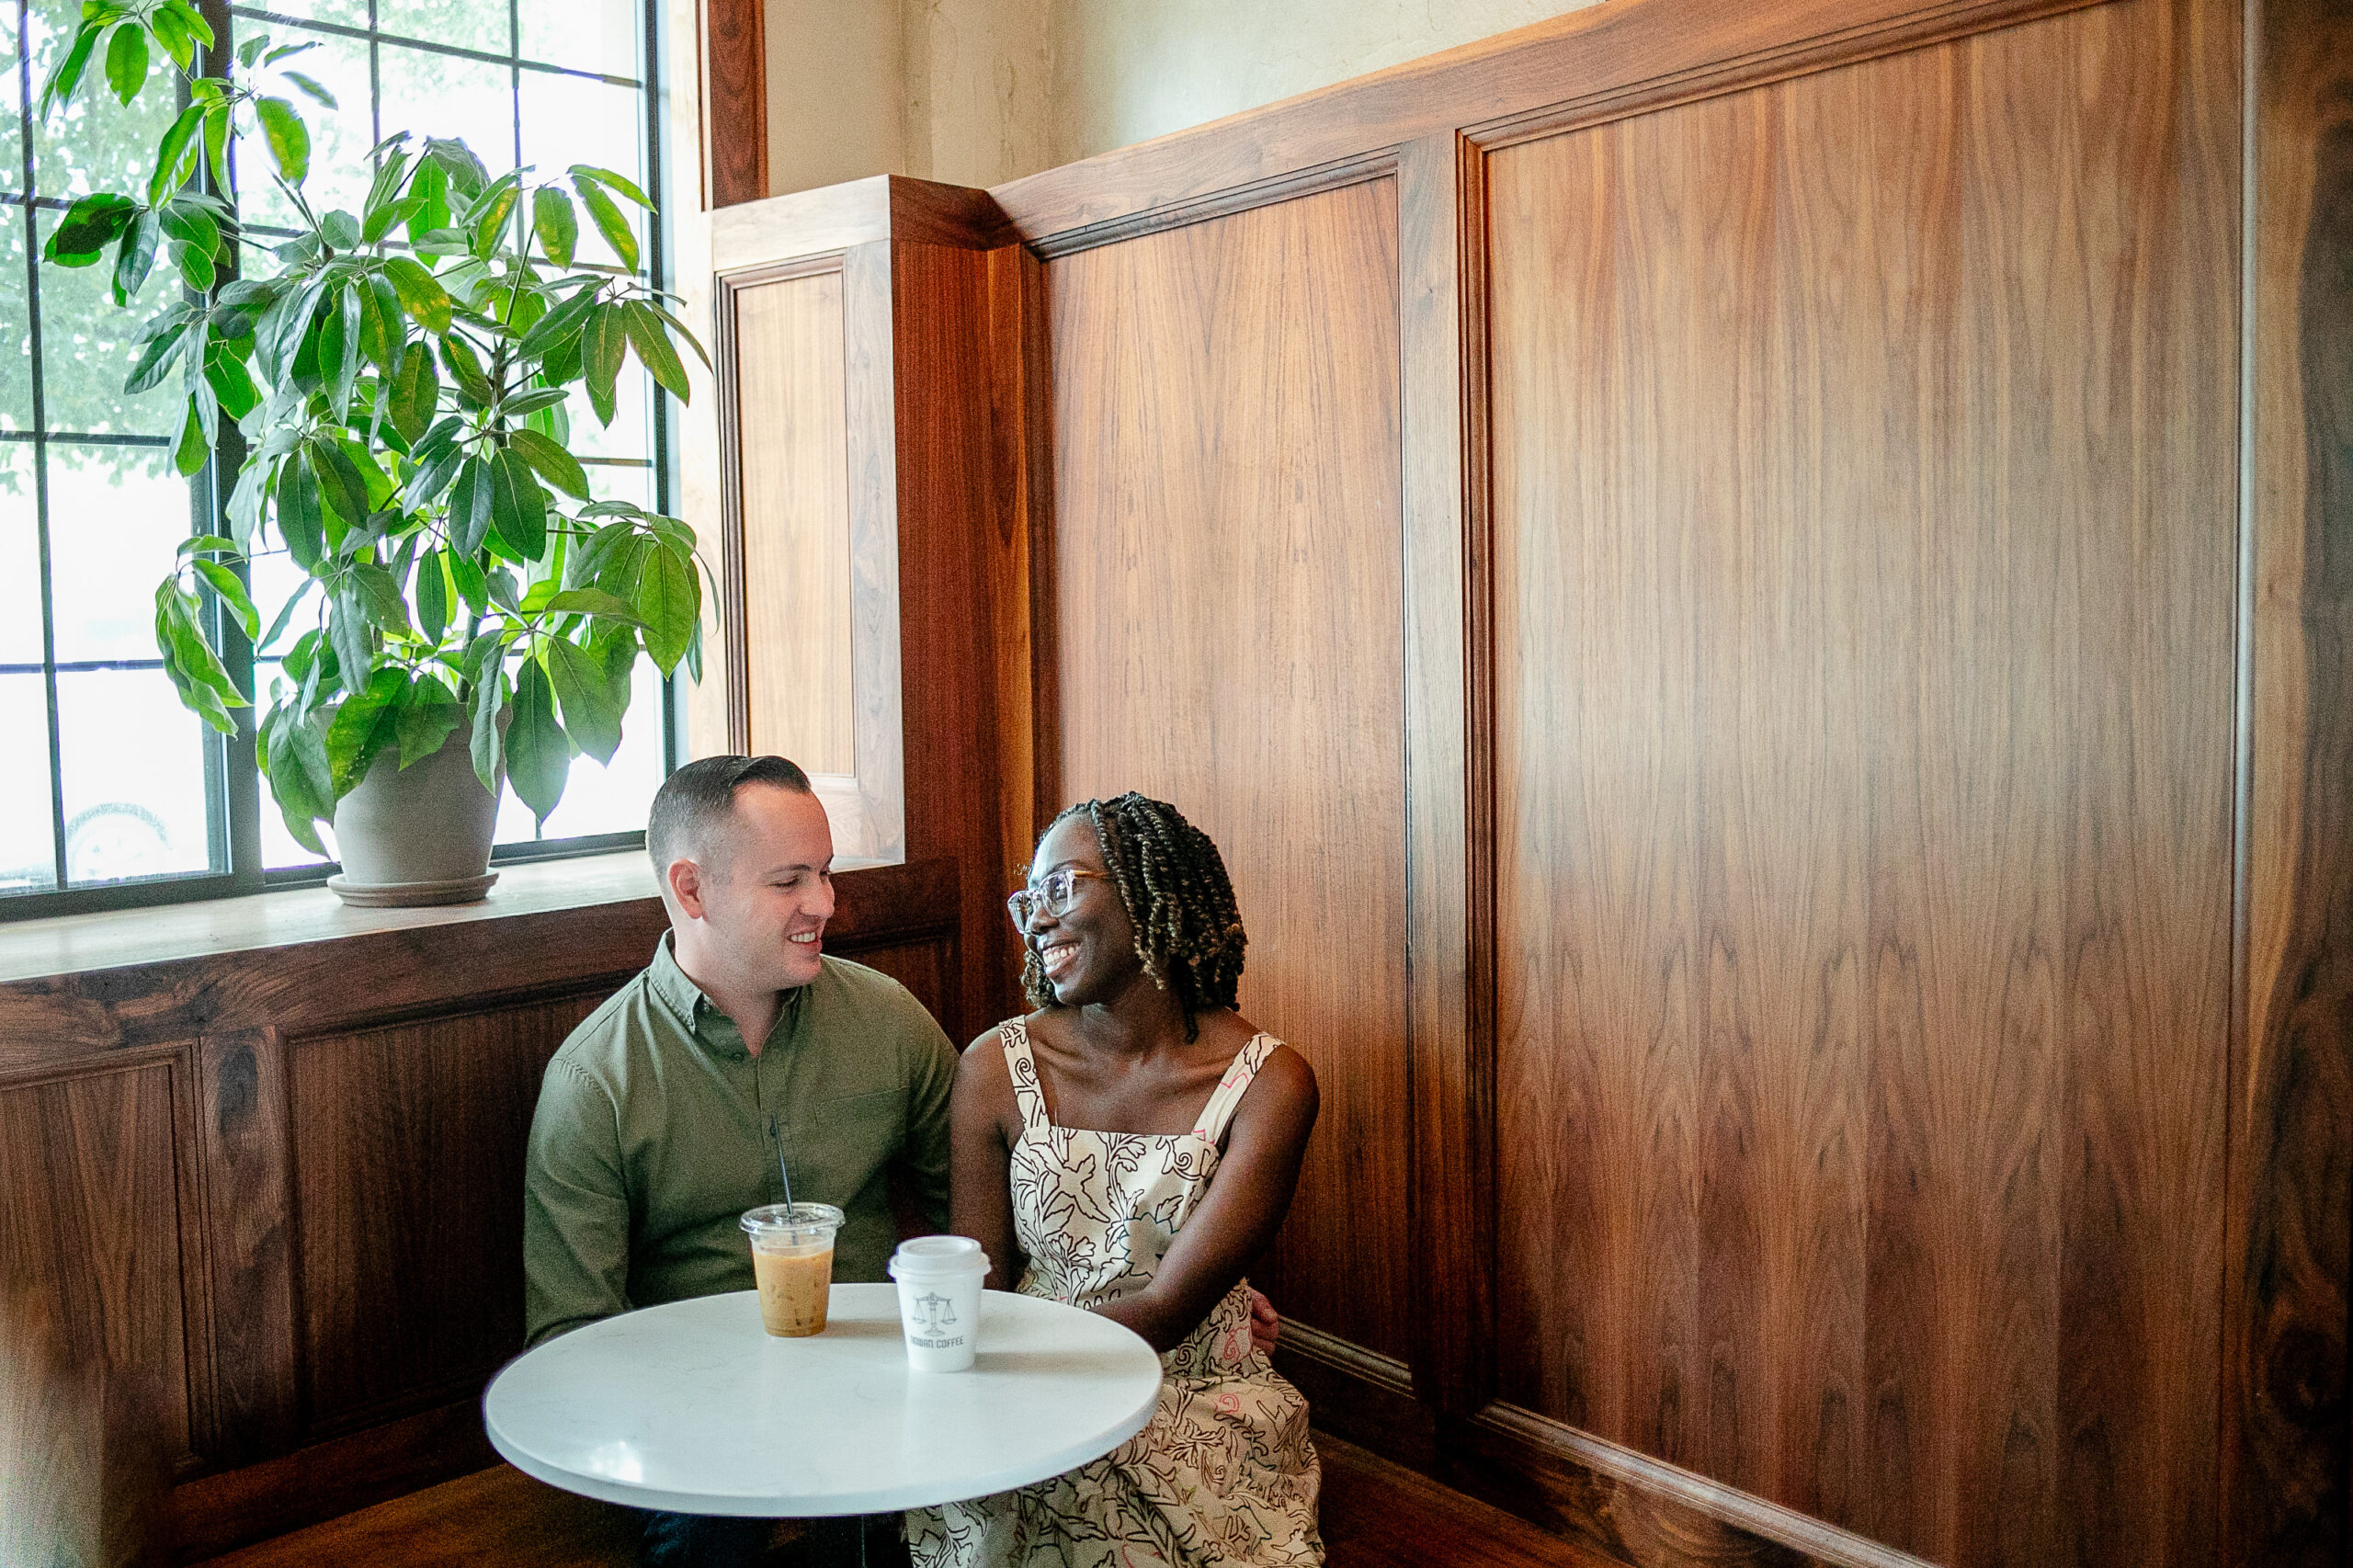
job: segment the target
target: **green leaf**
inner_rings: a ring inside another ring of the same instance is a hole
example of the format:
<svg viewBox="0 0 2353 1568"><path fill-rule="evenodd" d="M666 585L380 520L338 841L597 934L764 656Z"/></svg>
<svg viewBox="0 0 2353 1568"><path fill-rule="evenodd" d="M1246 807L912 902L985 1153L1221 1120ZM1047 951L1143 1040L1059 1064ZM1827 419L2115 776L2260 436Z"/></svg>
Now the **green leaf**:
<svg viewBox="0 0 2353 1568"><path fill-rule="evenodd" d="M563 727L581 751L608 765L621 740L620 713L614 708L602 663L588 650L560 637L550 640L546 649L554 694L560 703Z"/></svg>
<svg viewBox="0 0 2353 1568"><path fill-rule="evenodd" d="M501 401L498 406L498 414L505 418L519 418L542 410L559 405L565 402L569 393L563 388L540 387L517 392Z"/></svg>
<svg viewBox="0 0 2353 1568"><path fill-rule="evenodd" d="M638 245L629 221L602 188L591 180L576 173L573 176L574 186L596 226L619 258L624 271L635 273L638 264Z"/></svg>
<svg viewBox="0 0 2353 1568"><path fill-rule="evenodd" d="M318 481L320 496L347 528L365 524L371 512L365 479L348 453L335 441L323 437L309 440L303 448L309 465Z"/></svg>
<svg viewBox="0 0 2353 1568"><path fill-rule="evenodd" d="M143 287L152 271L161 236L161 216L153 209L142 210L118 239L117 260L112 278L112 293L118 306L127 306Z"/></svg>
<svg viewBox="0 0 2353 1568"><path fill-rule="evenodd" d="M193 174L194 163L200 150L197 143L206 108L204 105L192 103L179 114L158 144L156 166L150 179L148 199L151 204L160 204Z"/></svg>
<svg viewBox="0 0 2353 1568"><path fill-rule="evenodd" d="M313 853L325 854L314 822L332 818L335 796L323 737L313 724L281 708L271 712L260 737L261 764L290 833Z"/></svg>
<svg viewBox="0 0 2353 1568"><path fill-rule="evenodd" d="M326 733L324 751L334 790L338 799L355 788L364 778L377 756L386 746L397 744L399 716L410 695L410 684L404 671L390 666L376 670L360 691L346 698L337 709Z"/></svg>
<svg viewBox="0 0 2353 1568"><path fill-rule="evenodd" d="M517 794L542 824L561 801L573 749L558 722L552 689L537 660L526 658L517 679L513 718L506 739L508 776Z"/></svg>
<svg viewBox="0 0 2353 1568"><path fill-rule="evenodd" d="M414 211L404 221L412 244L425 234L447 228L450 222L448 174L441 163L427 157L421 158L408 187L409 199L417 204Z"/></svg>
<svg viewBox="0 0 2353 1568"><path fill-rule="evenodd" d="M402 707L396 720L399 767L404 769L438 753L451 733L469 718L467 709L456 700L425 697L420 689L419 698Z"/></svg>
<svg viewBox="0 0 2353 1568"><path fill-rule="evenodd" d="M449 332L453 302L446 290L426 267L410 258L395 256L385 260L383 274L392 284L404 310L426 330L438 335Z"/></svg>
<svg viewBox="0 0 2353 1568"><path fill-rule="evenodd" d="M575 165L569 171L576 180L583 176L609 188L644 209L652 210L654 205L635 184L614 171L592 165Z"/></svg>
<svg viewBox="0 0 2353 1568"><path fill-rule="evenodd" d="M320 221L320 233L326 244L337 251L347 251L358 248L361 243L361 228L358 219L347 210L337 209L329 210Z"/></svg>
<svg viewBox="0 0 2353 1568"><path fill-rule="evenodd" d="M98 192L76 200L51 234L43 252L45 260L68 267L89 265L135 221L141 208L130 199L116 193Z"/></svg>
<svg viewBox="0 0 2353 1568"><path fill-rule="evenodd" d="M369 637L367 610L355 586L347 585L335 588L329 598L328 638L335 654L341 685L347 693L365 689L374 657L374 646ZM398 674L388 669L378 674Z"/></svg>
<svg viewBox="0 0 2353 1568"><path fill-rule="evenodd" d="M479 617L488 612L490 603L486 580L480 567L471 557L452 555L448 557L451 577L461 597L475 616Z"/></svg>
<svg viewBox="0 0 2353 1568"><path fill-rule="evenodd" d="M200 471L210 454L210 444L195 398L190 397L182 428L174 449L174 466L183 476L191 476Z"/></svg>
<svg viewBox="0 0 2353 1568"><path fill-rule="evenodd" d="M438 337L444 362L462 396L478 408L486 408L494 401L495 393L472 348L463 338L453 332Z"/></svg>
<svg viewBox="0 0 2353 1568"><path fill-rule="evenodd" d="M213 31L196 6L186 0L165 0L162 10L173 13L179 18L181 24L195 40L206 48L211 48L216 41Z"/></svg>
<svg viewBox="0 0 2353 1568"><path fill-rule="evenodd" d="M571 267L578 236L578 222L571 198L552 187L537 189L533 196L534 229L544 252L561 268Z"/></svg>
<svg viewBox="0 0 2353 1568"><path fill-rule="evenodd" d="M441 550L426 551L416 564L415 590L418 629L426 641L438 646L444 639L449 624L449 604L453 597Z"/></svg>
<svg viewBox="0 0 2353 1568"><path fill-rule="evenodd" d="M689 401L689 386L682 364L669 342L663 323L641 303L631 301L622 307L629 338L657 383L684 403Z"/></svg>
<svg viewBox="0 0 2353 1568"><path fill-rule="evenodd" d="M505 770L504 727L498 722L506 696L506 679L498 660L494 659L477 676L473 701L471 754L478 778L495 796L501 787Z"/></svg>
<svg viewBox="0 0 2353 1568"><path fill-rule="evenodd" d="M490 459L492 525L495 538L504 544L509 559L525 563L537 562L546 551L546 499L526 460L510 449L500 449Z"/></svg>
<svg viewBox="0 0 2353 1568"><path fill-rule="evenodd" d="M231 138L232 108L225 103L208 106L203 123L205 154L216 189L227 190L231 185L228 165L228 150Z"/></svg>
<svg viewBox="0 0 2353 1568"><path fill-rule="evenodd" d="M133 394L152 390L158 385L189 343L202 333L201 323L182 320L173 329L152 339L141 354L125 383L125 391Z"/></svg>
<svg viewBox="0 0 2353 1568"><path fill-rule="evenodd" d="M450 491L447 526L452 549L469 561L481 550L492 521L494 489L491 466L478 456L465 458Z"/></svg>
<svg viewBox="0 0 2353 1568"><path fill-rule="evenodd" d="M514 211L518 200L516 175L505 176L477 200L472 220L472 248L476 256L487 257L495 254L502 230Z"/></svg>
<svg viewBox="0 0 2353 1568"><path fill-rule="evenodd" d="M334 94L308 74L289 70L283 73L288 80L323 107L330 110L337 109L339 105Z"/></svg>
<svg viewBox="0 0 2353 1568"><path fill-rule="evenodd" d="M616 304L600 307L590 316L582 336L583 359L591 407L601 424L608 427L616 413L617 378L627 353L627 331L623 306Z"/></svg>
<svg viewBox="0 0 2353 1568"><path fill-rule="evenodd" d="M462 200L472 200L488 181L487 170L461 140L428 139L425 152L446 174L449 188Z"/></svg>
<svg viewBox="0 0 2353 1568"><path fill-rule="evenodd" d="M438 406L438 382L433 356L423 351L407 355L392 380L386 415L392 426L414 447L426 434Z"/></svg>
<svg viewBox="0 0 2353 1568"><path fill-rule="evenodd" d="M385 632L410 635L413 631L400 587L392 572L383 567L362 562L351 566L349 579L355 590L354 597L369 623Z"/></svg>
<svg viewBox="0 0 2353 1568"><path fill-rule="evenodd" d="M578 461L550 438L532 431L521 430L510 436L510 450L520 455L530 467L558 490L582 500L588 499L589 490L585 472Z"/></svg>
<svg viewBox="0 0 2353 1568"><path fill-rule="evenodd" d="M209 583L236 620L249 641L256 638L260 630L259 616L245 586L230 568L219 562L207 560L198 560L192 563L195 569Z"/></svg>
<svg viewBox="0 0 2353 1568"><path fill-rule="evenodd" d="M608 618L634 625L639 624L639 617L631 603L611 593L593 587L576 587L561 591L551 596L543 608L552 614L580 613Z"/></svg>
<svg viewBox="0 0 2353 1568"><path fill-rule="evenodd" d="M124 22L115 29L108 49L105 67L108 82L121 104L130 106L144 84L150 69L150 55L145 29L135 22Z"/></svg>
<svg viewBox="0 0 2353 1568"><path fill-rule="evenodd" d="M266 634L255 643L255 653L264 653L273 646L290 623L296 609L308 595L316 580L306 576L298 585L293 593L290 596Z"/></svg>
<svg viewBox="0 0 2353 1568"><path fill-rule="evenodd" d="M159 6L149 15L148 23L157 41L163 45L166 53L184 73L191 69L194 60L194 42L181 12L167 4Z"/></svg>
<svg viewBox="0 0 2353 1568"><path fill-rule="evenodd" d="M39 115L45 119L53 108L70 103L105 28L103 25L84 22L73 46L45 83L39 108Z"/></svg>
<svg viewBox="0 0 2353 1568"><path fill-rule="evenodd" d="M645 300L638 302L669 326L696 354L708 369L712 368L709 356L692 331L676 316L655 301Z"/></svg>
<svg viewBox="0 0 2353 1568"><path fill-rule="evenodd" d="M673 672L699 622L700 611L700 586L689 555L666 544L649 551L642 566L636 603L646 649L665 677Z"/></svg>
<svg viewBox="0 0 2353 1568"><path fill-rule="evenodd" d="M308 573L315 568L325 553L323 510L317 481L310 465L300 453L290 456L280 466L276 490L276 518L279 533L292 560Z"/></svg>
<svg viewBox="0 0 2353 1568"><path fill-rule="evenodd" d="M300 187L307 176L311 143L307 128L291 104L283 98L266 97L256 99L256 108L272 160L278 174L289 186Z"/></svg>

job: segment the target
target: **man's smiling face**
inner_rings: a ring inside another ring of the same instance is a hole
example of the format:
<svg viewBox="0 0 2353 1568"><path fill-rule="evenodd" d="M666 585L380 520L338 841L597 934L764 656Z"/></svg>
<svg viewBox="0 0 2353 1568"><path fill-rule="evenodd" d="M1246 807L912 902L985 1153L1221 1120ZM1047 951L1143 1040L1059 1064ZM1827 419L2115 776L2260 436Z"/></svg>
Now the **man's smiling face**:
<svg viewBox="0 0 2353 1568"><path fill-rule="evenodd" d="M835 907L830 870L833 850L829 821L817 797L762 782L737 790L732 819L714 838L724 845L702 879L703 923L739 981L779 991L806 985L822 971L823 930Z"/></svg>

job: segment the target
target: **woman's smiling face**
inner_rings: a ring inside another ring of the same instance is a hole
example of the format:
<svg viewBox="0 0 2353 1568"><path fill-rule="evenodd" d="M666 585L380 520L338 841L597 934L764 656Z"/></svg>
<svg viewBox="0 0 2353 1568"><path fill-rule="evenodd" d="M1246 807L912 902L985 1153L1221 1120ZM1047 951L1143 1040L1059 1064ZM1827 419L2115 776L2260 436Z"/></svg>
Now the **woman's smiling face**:
<svg viewBox="0 0 2353 1568"><path fill-rule="evenodd" d="M1036 891L1056 871L1091 872L1074 879L1070 899L1059 915L1038 899L1022 926L1023 940L1039 959L1058 1006L1071 1006L1108 1000L1127 984L1140 970L1132 923L1112 881L1091 819L1081 813L1057 823L1040 843L1029 873L1029 886Z"/></svg>

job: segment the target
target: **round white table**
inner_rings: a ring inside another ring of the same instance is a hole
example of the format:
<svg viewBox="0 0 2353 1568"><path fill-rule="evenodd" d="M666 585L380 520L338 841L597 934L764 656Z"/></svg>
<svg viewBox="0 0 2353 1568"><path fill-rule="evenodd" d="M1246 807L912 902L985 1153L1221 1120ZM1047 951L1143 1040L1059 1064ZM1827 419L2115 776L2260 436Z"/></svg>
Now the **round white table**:
<svg viewBox="0 0 2353 1568"><path fill-rule="evenodd" d="M908 1369L893 1284L835 1284L824 1334L793 1340L764 1333L754 1290L672 1302L599 1321L529 1350L499 1373L484 1394L485 1426L496 1451L529 1475L578 1494L653 1509L698 1514L780 1517L871 1514L971 1498L1042 1481L1111 1451L1150 1421L1162 1377L1159 1358L1138 1335L1104 1317L1050 1301L996 1291L984 1292L976 1366L967 1372L923 1373Z"/></svg>

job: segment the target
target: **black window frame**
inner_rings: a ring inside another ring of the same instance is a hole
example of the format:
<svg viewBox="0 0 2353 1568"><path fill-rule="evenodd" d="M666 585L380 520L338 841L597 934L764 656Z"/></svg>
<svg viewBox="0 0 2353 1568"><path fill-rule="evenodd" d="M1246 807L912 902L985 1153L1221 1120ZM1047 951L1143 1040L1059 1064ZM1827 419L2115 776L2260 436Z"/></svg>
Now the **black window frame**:
<svg viewBox="0 0 2353 1568"><path fill-rule="evenodd" d="M43 389L40 297L43 272L33 212L63 213L72 200L38 194L35 131L40 83L33 81L28 28L32 0L0 0L16 30L22 187L0 191L0 212L24 210L32 426L26 431L0 430L0 443L32 448L43 662L0 665L0 673L44 676L54 884L48 890L0 894L0 924L207 901L321 884L340 869L339 862L265 869L262 863L262 812L270 810L253 752L258 709L239 709L233 735L200 724L210 860L216 869L69 885L57 676L89 669L162 669L161 658L58 661L52 592L48 449L51 444L170 449L173 438L50 430ZM636 89L644 100L644 186L663 206L646 223L644 271L655 289L667 288L667 186L660 109L665 49L661 0L639 0L642 80L525 59L520 52L520 0L506 0L509 49L504 55L386 32L379 25L379 0L366 0L367 28L301 17L250 5L202 0L201 8L217 39L209 62L221 66L233 60L237 24L267 27L284 42L301 33L359 40L369 47L370 119L381 139L381 45L507 66L513 142L499 154L515 157L520 145L522 74L530 70ZM586 466L650 467L654 511L670 512L675 495L675 402L648 378L650 457L644 462L583 458ZM227 533L225 489L218 480L244 460L244 443L225 419L213 455L189 485L191 532ZM493 867L642 848L643 829L505 844L494 847ZM242 692L256 699L254 651L208 592L210 629ZM677 767L683 705L676 678L660 683L663 773ZM82 91L103 92L94 72Z"/></svg>

